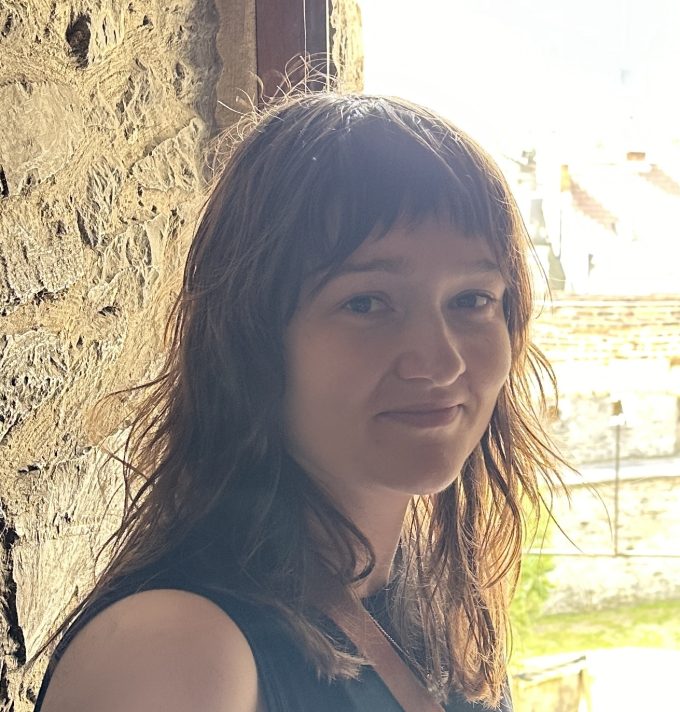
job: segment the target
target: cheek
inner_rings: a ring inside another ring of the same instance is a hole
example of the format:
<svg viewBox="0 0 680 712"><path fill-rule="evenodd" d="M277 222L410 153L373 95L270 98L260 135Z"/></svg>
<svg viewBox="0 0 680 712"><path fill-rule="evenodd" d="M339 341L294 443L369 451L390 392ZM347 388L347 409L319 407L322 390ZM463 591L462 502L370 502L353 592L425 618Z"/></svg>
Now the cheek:
<svg viewBox="0 0 680 712"><path fill-rule="evenodd" d="M510 372L512 361L512 349L509 335L506 328L504 328L500 342L496 350L496 356L494 360L494 370L501 385L507 380Z"/></svg>
<svg viewBox="0 0 680 712"><path fill-rule="evenodd" d="M362 408L371 392L375 375L370 365L376 362L367 351L325 332L309 334L302 329L295 330L291 329L286 344L286 393L284 399L285 428L290 442L297 443L298 447L308 447L312 439L326 439L332 435L337 438L340 429L347 428L357 421L358 408Z"/></svg>
<svg viewBox="0 0 680 712"><path fill-rule="evenodd" d="M472 373L476 385L482 390L486 391L489 397L496 397L509 375L511 366L511 347L509 335L506 329L503 325L475 344L474 353L471 353L468 362L469 369Z"/></svg>
<svg viewBox="0 0 680 712"><path fill-rule="evenodd" d="M314 333L313 338L297 339L287 350L286 391L284 398L284 429L288 451L309 475L328 483L336 479L339 473L358 471L357 454L365 451L359 444L365 442L367 421L371 412L371 396L374 391L374 376L367 365L373 361L365 350L353 349L343 342Z"/></svg>

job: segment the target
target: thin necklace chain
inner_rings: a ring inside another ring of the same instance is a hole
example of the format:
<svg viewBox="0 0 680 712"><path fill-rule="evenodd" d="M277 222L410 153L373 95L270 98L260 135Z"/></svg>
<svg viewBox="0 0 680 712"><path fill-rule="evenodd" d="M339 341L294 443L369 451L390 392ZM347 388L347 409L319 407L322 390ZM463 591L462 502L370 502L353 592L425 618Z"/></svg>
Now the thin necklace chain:
<svg viewBox="0 0 680 712"><path fill-rule="evenodd" d="M409 660L409 657L402 647L394 640L384 628L373 614L369 611L368 611L373 621L379 630L392 645L392 646L404 656L406 660Z"/></svg>
<svg viewBox="0 0 680 712"><path fill-rule="evenodd" d="M367 609L366 610L376 626L383 635L390 643L402 656L412 670L413 670L411 658L410 657L403 648L385 629L380 623L373 613ZM431 674L427 673L426 678L427 682L431 680ZM415 672L422 677L420 670L416 666Z"/></svg>
<svg viewBox="0 0 680 712"><path fill-rule="evenodd" d="M403 709L412 712L435 711L444 712L444 708L435 698L430 689L430 683L412 667L413 661L409 664L409 658L403 649L392 637L360 601L342 593L330 591L326 608L329 618L340 630L357 651L374 669ZM371 635L371 627L375 631Z"/></svg>

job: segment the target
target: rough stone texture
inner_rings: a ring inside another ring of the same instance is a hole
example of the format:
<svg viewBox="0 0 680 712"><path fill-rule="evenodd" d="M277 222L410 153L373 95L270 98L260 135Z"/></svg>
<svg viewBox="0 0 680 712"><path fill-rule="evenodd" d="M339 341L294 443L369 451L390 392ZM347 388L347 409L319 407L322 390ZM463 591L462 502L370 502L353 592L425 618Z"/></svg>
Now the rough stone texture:
<svg viewBox="0 0 680 712"><path fill-rule="evenodd" d="M0 105L7 109L3 116L3 128L0 134L0 168L4 174L4 192L6 196L16 195L54 175L64 168L83 140L84 130L82 111L77 93L73 87L56 83L30 83L20 80L0 87Z"/></svg>
<svg viewBox="0 0 680 712"><path fill-rule="evenodd" d="M12 551L12 577L16 592L12 616L20 625L15 626L19 639L14 658L8 662L9 669L34 655L53 629L55 621L62 617L92 583L95 571L95 557L119 520L122 491L118 479L118 468L108 463L99 449L86 447L81 454L66 461L45 467L41 472L39 482L31 482L19 474L12 486L17 499L13 530L17 542ZM22 675L19 691L29 700L34 699L38 691L43 667L39 664ZM35 537L36 521L42 523L39 532Z"/></svg>
<svg viewBox="0 0 680 712"><path fill-rule="evenodd" d="M129 226L126 231L116 236L107 246L98 265L98 281L86 294L87 302L94 306L99 314L105 313L120 314L127 307L132 309L144 307L149 300L162 269L164 257L164 247L171 225L171 219L166 214L161 214L145 223L135 223Z"/></svg>
<svg viewBox="0 0 680 712"><path fill-rule="evenodd" d="M65 200L55 197L37 196L37 191L23 199L5 199L0 210L0 315L5 316L17 306L34 301L38 302L64 291L82 277L85 269L82 242L72 219L73 210Z"/></svg>
<svg viewBox="0 0 680 712"><path fill-rule="evenodd" d="M653 359L661 357L674 358L680 354L680 296L667 294L636 296L585 296L561 294L552 301L543 305L535 325L535 335L537 340L553 361L585 361L628 358Z"/></svg>
<svg viewBox="0 0 680 712"><path fill-rule="evenodd" d="M67 350L56 336L42 331L32 330L27 332L0 337L0 443L6 440L13 429L21 425L32 411L40 408L63 390L70 364Z"/></svg>
<svg viewBox="0 0 680 712"><path fill-rule="evenodd" d="M93 248L98 248L108 240L111 230L120 229L117 211L123 177L123 167L119 161L104 155L96 160L91 169L87 173L83 189L77 192L86 198L75 209L77 226L84 243ZM124 126L128 126L128 118Z"/></svg>
<svg viewBox="0 0 680 712"><path fill-rule="evenodd" d="M211 0L150 1L70 0L0 1L0 329L0 627L0 710L29 710L45 660L26 672L24 666L66 611L93 582L93 556L118 521L120 509L119 468L105 462L100 444L121 423L124 403L116 400L104 411L92 410L101 395L148 378L157 366L165 318L206 183L205 153L215 129L215 95L219 69L230 57L219 57L216 50L217 16ZM241 67L243 76L254 67Z"/></svg>
<svg viewBox="0 0 680 712"><path fill-rule="evenodd" d="M199 121L192 119L187 126L183 128L174 136L159 144L132 166L132 173L142 190L151 190L168 191L174 188L178 188L189 191L195 190L200 184L201 166L196 162L195 147L196 143L200 138L202 128Z"/></svg>
<svg viewBox="0 0 680 712"><path fill-rule="evenodd" d="M92 579L96 554L119 518L122 492L117 488L118 467L106 461L105 455L98 449L88 447L78 456L49 468L41 477L40 498L33 494L25 499L16 517L16 531L19 537L28 537L36 520L43 521L50 535L38 541L28 539L26 544L16 550L14 558L14 577L17 584L17 612L24 631L27 657L33 655L54 624L55 614L66 608L78 594L79 585L86 588ZM76 550L70 542L75 538L81 542ZM19 492L29 490L18 483ZM53 565L54 560L61 564L57 570ZM83 547L87 555L83 559Z"/></svg>

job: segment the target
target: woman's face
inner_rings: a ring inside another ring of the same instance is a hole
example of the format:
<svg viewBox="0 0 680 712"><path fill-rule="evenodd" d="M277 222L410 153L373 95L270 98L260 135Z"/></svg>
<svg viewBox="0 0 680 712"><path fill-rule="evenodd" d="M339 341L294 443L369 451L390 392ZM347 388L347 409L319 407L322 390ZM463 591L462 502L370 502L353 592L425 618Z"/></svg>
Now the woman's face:
<svg viewBox="0 0 680 712"><path fill-rule="evenodd" d="M287 329L285 340L286 367L285 426L289 452L309 474L339 496L348 491L389 491L412 495L438 492L453 482L481 437L491 417L500 390L508 376L512 352L502 304L505 285L492 250L484 239L464 237L449 225L429 221L414 227L396 226L381 239L367 239L347 260L340 273L313 295L310 284L304 286L301 301Z"/></svg>

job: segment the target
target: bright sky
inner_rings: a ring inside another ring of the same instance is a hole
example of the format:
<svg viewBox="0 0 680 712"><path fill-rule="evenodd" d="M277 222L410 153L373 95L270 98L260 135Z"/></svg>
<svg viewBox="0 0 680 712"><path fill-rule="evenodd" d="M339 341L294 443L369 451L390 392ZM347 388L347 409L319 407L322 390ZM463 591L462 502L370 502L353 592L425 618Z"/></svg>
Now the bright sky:
<svg viewBox="0 0 680 712"><path fill-rule="evenodd" d="M543 147L560 152L567 160L600 144L620 153L629 150L658 151L673 143L680 149L680 0L420 0L360 0L364 30L365 66L365 91L400 95L430 106L449 117L494 153L499 151L516 154L523 148Z"/></svg>

